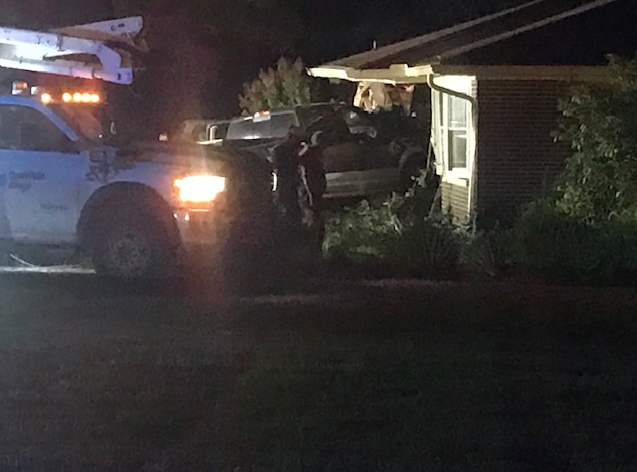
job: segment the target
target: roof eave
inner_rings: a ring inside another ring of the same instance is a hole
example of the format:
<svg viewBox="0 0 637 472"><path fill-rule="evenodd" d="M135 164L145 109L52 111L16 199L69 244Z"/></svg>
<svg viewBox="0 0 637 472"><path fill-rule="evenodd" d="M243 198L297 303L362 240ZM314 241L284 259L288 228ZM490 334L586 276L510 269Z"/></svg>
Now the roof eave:
<svg viewBox="0 0 637 472"><path fill-rule="evenodd" d="M433 74L432 64L427 64L415 66L409 66L406 64L394 64L387 68L383 69L358 69L350 67L328 65L320 66L308 69L308 75L315 77L326 78L336 80L344 80L354 82L374 82L390 84L403 84L426 83L427 77Z"/></svg>
<svg viewBox="0 0 637 472"><path fill-rule="evenodd" d="M573 65L567 66L545 65L536 66L522 65L458 65L428 64L411 67L405 64L396 64L384 69L357 69L349 67L327 65L308 69L308 75L315 77L354 82L374 82L394 85L427 83L428 77L433 76L470 76L485 80L560 80L564 81L583 80L604 80L608 78L607 68L600 66L589 66Z"/></svg>

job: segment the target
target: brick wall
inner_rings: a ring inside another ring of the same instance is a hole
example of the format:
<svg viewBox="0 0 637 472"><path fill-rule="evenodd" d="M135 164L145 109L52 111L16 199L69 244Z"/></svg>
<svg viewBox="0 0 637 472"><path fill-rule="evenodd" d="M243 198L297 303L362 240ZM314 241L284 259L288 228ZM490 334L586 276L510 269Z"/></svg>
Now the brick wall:
<svg viewBox="0 0 637 472"><path fill-rule="evenodd" d="M519 206L539 196L554 183L557 176L562 172L569 150L567 145L555 142L552 134L557 128L560 114L557 108L558 99L568 93L569 83L562 81L528 80L523 81L503 80L479 80L477 93L479 106L477 154L477 168L478 174L476 207L478 220L500 219L505 220L512 218Z"/></svg>

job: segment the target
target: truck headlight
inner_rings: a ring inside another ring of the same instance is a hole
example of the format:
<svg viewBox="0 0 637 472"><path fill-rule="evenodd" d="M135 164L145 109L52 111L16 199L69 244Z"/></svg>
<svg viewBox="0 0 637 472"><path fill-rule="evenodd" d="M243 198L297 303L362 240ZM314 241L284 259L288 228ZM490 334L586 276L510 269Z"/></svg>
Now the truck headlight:
<svg viewBox="0 0 637 472"><path fill-rule="evenodd" d="M209 203L215 200L219 194L225 191L226 179L223 177L215 175L191 175L174 181L174 186L179 190L179 199L185 203Z"/></svg>

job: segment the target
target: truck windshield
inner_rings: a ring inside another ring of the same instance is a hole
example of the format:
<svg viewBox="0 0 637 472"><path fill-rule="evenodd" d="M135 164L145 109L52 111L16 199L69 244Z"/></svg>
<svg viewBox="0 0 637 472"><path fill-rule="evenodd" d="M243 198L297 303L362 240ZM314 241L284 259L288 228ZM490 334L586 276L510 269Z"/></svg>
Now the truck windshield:
<svg viewBox="0 0 637 472"><path fill-rule="evenodd" d="M298 126L298 122L294 111L282 113L274 113L267 118L260 117L256 122L252 117L240 119L232 122L229 126L226 138L228 140L261 139L276 138L281 138L285 137L292 126Z"/></svg>
<svg viewBox="0 0 637 472"><path fill-rule="evenodd" d="M102 108L97 106L93 106L69 104L51 104L50 107L57 113L85 138L89 140L97 140L105 138L109 131L109 123L105 118L105 114Z"/></svg>

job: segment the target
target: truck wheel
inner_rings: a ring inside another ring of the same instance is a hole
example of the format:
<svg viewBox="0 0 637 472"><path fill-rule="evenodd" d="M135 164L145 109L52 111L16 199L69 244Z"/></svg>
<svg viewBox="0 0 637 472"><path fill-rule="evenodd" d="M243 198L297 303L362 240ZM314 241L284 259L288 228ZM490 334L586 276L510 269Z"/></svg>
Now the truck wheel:
<svg viewBox="0 0 637 472"><path fill-rule="evenodd" d="M134 280L158 278L168 275L168 271L174 258L174 252L165 233L158 223L135 213L131 214L122 214L110 219L111 224L104 225L102 233L96 238L93 254L93 261L96 272L100 275L126 280Z"/></svg>

